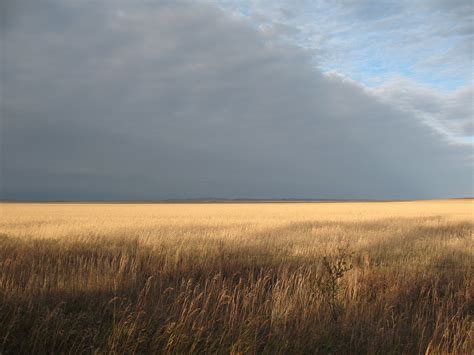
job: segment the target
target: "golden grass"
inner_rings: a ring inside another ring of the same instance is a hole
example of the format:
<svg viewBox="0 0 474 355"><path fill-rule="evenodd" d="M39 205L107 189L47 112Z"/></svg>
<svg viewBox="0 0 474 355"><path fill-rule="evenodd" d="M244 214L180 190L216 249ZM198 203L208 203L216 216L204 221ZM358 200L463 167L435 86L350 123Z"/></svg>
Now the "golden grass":
<svg viewBox="0 0 474 355"><path fill-rule="evenodd" d="M0 204L0 353L206 353L469 353L472 348L473 280L472 276L474 203L471 199L445 201L365 203L174 204Z"/></svg>

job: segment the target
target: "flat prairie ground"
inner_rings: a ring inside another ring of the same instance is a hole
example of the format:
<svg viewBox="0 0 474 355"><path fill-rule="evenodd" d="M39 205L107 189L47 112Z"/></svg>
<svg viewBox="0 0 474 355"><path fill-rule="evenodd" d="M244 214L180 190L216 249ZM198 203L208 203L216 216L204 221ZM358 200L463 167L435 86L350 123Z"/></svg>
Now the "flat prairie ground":
<svg viewBox="0 0 474 355"><path fill-rule="evenodd" d="M269 354L330 353L334 354L445 353L469 354L473 349L473 260L474 200L350 203L102 204L40 204L0 203L0 354L37 353L264 353Z"/></svg>

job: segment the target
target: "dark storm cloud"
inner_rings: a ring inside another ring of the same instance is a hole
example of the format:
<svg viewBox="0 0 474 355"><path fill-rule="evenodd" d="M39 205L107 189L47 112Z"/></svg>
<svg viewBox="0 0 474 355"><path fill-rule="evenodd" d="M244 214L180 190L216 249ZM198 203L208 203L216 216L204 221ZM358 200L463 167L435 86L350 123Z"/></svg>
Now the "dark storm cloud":
<svg viewBox="0 0 474 355"><path fill-rule="evenodd" d="M324 75L315 69L308 52L275 41L243 20L231 17L211 5L170 2L8 1L4 7L6 19L2 25L2 193L4 198L43 199L127 199L222 197L413 198L472 194L471 148L450 146L411 114L382 101L359 86L336 76Z"/></svg>

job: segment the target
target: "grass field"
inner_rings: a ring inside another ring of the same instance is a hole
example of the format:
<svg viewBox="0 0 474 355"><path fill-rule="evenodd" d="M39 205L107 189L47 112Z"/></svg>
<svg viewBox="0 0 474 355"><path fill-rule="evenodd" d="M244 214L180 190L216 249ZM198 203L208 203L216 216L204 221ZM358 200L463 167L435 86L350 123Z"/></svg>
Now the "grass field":
<svg viewBox="0 0 474 355"><path fill-rule="evenodd" d="M359 203L153 204L0 204L0 354L34 353L297 353L455 353L468 354L473 348L473 248L474 200L449 200L443 201Z"/></svg>

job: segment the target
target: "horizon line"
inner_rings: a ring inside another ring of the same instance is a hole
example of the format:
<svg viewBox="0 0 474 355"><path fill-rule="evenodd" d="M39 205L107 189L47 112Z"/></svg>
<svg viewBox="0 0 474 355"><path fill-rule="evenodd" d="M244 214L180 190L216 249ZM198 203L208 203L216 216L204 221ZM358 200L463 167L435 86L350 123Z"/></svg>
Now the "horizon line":
<svg viewBox="0 0 474 355"><path fill-rule="evenodd" d="M255 203L317 203L344 202L399 202L422 201L451 200L473 200L474 196L466 197L425 198L401 199L366 199L362 198L344 199L293 198L270 198L266 199L252 198L194 198L172 199L33 199L29 200L25 199L0 199L0 203L78 203L117 204L151 204L194 203L198 204L211 203L244 203L248 202Z"/></svg>

